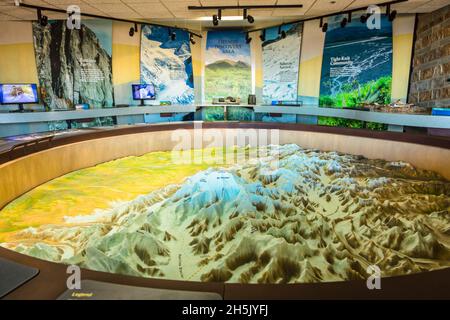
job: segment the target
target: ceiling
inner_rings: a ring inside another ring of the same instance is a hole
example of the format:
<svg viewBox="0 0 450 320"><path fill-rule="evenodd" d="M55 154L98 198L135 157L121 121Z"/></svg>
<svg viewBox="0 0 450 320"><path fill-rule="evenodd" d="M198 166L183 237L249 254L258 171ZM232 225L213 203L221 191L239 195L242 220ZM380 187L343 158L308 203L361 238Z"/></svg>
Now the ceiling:
<svg viewBox="0 0 450 320"><path fill-rule="evenodd" d="M255 24L251 25L246 21L241 20L235 21L221 21L219 25L223 27L232 26L260 27L272 24L286 22L293 20L322 15L384 2L388 0L338 0L334 1L328 0L22 0L23 3L61 9L66 9L68 5L77 5L81 8L81 12L94 14L103 16L134 20L151 21L157 23L170 24L182 27L201 29L212 27L212 22L201 20L201 17L210 17L218 11L189 11L187 7L191 5L201 6L228 5L251 5L262 4L266 5L283 4L302 4L304 8L294 9L259 9L249 10L249 14L255 17ZM449 4L450 0L408 0L408 1L391 6L400 13L420 13L431 12ZM13 0L0 0L0 20L36 20L36 11L31 9L16 7ZM222 16L242 16L242 10L227 10L222 12ZM65 19L67 15L58 13L44 12L50 19Z"/></svg>

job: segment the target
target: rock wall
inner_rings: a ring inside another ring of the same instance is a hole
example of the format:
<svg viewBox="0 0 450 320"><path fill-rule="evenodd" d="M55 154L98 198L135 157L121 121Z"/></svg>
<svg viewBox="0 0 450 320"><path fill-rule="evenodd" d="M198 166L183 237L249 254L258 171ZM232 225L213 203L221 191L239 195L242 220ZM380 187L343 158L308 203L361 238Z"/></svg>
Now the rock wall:
<svg viewBox="0 0 450 320"><path fill-rule="evenodd" d="M95 33L83 24L80 30L66 29L65 20L57 20L44 27L37 23L33 23L33 30L37 69L41 88L45 91L41 97L45 105L51 109L67 109L78 103L88 103L91 108L110 107L114 106L114 100L112 80L112 58L101 46Z"/></svg>
<svg viewBox="0 0 450 320"><path fill-rule="evenodd" d="M449 6L427 14L420 14L418 17L418 22L415 36L416 38L414 50L413 65L409 94L408 98L410 103L429 108L436 107L443 107L450 108L450 4Z"/></svg>

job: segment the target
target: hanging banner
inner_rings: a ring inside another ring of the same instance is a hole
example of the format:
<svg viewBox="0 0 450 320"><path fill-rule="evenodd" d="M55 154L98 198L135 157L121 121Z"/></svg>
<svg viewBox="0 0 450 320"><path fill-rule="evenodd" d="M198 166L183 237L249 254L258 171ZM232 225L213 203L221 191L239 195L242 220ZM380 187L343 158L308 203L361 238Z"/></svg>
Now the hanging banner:
<svg viewBox="0 0 450 320"><path fill-rule="evenodd" d="M190 48L189 33L183 30L157 26L143 25L141 33L141 83L152 84L156 87L156 102L169 102L173 104L192 104L194 101L194 85L193 80L192 57ZM171 33L175 33L175 38L171 38Z"/></svg>
<svg viewBox="0 0 450 320"><path fill-rule="evenodd" d="M334 107L343 108L347 107L358 108L368 104L391 104L392 60L392 24L385 15L377 15L380 19L379 27L370 29L366 23L361 23L359 15L354 15L352 21L342 28L340 24L345 16L339 15L328 19L328 30L326 34L322 67L319 105L323 107Z"/></svg>
<svg viewBox="0 0 450 320"><path fill-rule="evenodd" d="M231 30L227 31L208 31L207 35L205 59L205 101L210 102L215 98L228 98L226 97L240 98L243 103L247 101L248 95L252 93L252 82L251 65L250 46L246 42L245 34L240 30Z"/></svg>
<svg viewBox="0 0 450 320"><path fill-rule="evenodd" d="M84 20L79 29L67 29L66 20L51 21L44 27L37 23L33 23L34 44L38 76L41 89L41 96L44 103L50 109L71 109L77 104L88 104L90 108L112 107L114 103L114 98L112 80L112 22L105 20Z"/></svg>
<svg viewBox="0 0 450 320"><path fill-rule="evenodd" d="M282 26L280 31L285 31L286 37L282 38L277 27L269 28L264 30L265 34L265 40L262 44L263 86L263 103L270 104L274 101L297 101L300 53L302 39L303 23L297 23Z"/></svg>

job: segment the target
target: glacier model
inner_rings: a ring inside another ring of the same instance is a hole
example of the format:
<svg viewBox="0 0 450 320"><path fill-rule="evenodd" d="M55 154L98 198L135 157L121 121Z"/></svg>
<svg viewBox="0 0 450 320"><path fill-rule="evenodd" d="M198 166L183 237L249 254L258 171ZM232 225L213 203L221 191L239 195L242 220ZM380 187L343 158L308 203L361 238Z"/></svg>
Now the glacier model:
<svg viewBox="0 0 450 320"><path fill-rule="evenodd" d="M450 263L450 183L434 173L417 169L406 163L371 160L358 156L300 148L296 145L268 146L268 156L225 168L211 168L197 172L180 184L170 185L127 202L117 203L107 210L98 210L88 215L67 217L64 224L45 225L20 231L2 246L43 259L69 264L77 264L85 268L129 275L196 281L220 281L246 283L296 283L366 279L368 266L375 265L380 268L383 276L403 275L448 267Z"/></svg>

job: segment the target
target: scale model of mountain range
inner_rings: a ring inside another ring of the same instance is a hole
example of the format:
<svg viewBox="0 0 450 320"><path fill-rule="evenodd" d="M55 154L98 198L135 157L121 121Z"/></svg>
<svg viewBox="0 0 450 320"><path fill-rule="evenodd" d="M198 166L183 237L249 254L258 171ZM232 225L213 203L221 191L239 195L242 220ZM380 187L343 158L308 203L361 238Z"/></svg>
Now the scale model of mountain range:
<svg viewBox="0 0 450 320"><path fill-rule="evenodd" d="M197 173L178 185L171 185L128 202L113 205L110 209L95 212L90 215L67 218L65 225L46 225L21 231L14 240L2 245L22 253L48 260L69 264L77 264L88 269L139 276L182 280L251 283L297 283L364 279L368 277L367 268L372 265L379 266L383 277L408 274L443 268L450 266L450 183L435 173L417 169L406 163L371 160L358 156L300 148L296 145L267 146L268 156L247 161L229 168L211 168Z"/></svg>

